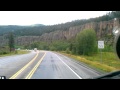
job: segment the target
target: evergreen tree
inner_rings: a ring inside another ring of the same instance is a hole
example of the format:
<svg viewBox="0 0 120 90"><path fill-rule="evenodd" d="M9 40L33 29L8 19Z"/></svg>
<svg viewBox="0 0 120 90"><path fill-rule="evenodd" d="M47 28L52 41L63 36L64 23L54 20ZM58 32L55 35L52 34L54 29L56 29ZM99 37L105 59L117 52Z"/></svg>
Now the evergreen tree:
<svg viewBox="0 0 120 90"><path fill-rule="evenodd" d="M9 44L10 52L15 49L13 48L15 47L14 44L14 37L13 32L10 32L9 35Z"/></svg>

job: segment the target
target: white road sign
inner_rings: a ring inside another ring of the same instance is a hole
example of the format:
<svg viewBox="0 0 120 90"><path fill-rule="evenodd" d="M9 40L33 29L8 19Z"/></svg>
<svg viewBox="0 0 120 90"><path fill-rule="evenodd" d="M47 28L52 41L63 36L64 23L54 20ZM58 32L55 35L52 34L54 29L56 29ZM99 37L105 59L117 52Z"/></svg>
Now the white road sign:
<svg viewBox="0 0 120 90"><path fill-rule="evenodd" d="M104 41L98 41L98 47L99 49L103 49L104 47Z"/></svg>

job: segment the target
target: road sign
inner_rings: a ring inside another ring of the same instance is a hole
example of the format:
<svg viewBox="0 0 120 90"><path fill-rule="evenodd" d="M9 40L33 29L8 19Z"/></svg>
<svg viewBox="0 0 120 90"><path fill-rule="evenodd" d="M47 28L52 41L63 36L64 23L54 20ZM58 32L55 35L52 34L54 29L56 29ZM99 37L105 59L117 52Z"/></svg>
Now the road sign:
<svg viewBox="0 0 120 90"><path fill-rule="evenodd" d="M99 49L103 49L104 47L104 41L98 41L98 47Z"/></svg>

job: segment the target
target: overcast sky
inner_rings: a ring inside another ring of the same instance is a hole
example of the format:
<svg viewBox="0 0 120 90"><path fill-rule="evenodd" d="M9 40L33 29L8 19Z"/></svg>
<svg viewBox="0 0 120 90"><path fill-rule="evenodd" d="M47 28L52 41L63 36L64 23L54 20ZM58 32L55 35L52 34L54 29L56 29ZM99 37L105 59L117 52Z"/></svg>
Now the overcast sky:
<svg viewBox="0 0 120 90"><path fill-rule="evenodd" d="M63 23L68 22L74 20L83 19L87 19L101 16L106 14L107 13L112 11L0 11L0 25L26 25L39 24L50 25Z"/></svg>

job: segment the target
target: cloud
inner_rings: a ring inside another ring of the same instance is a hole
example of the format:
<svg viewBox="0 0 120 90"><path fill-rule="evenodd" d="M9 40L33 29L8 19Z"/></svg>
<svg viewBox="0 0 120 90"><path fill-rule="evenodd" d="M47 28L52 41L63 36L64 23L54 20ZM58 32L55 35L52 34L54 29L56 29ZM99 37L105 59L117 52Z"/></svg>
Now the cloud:
<svg viewBox="0 0 120 90"><path fill-rule="evenodd" d="M94 18L95 17L101 16L107 13L107 12L111 12L109 11L0 11L0 25L25 25L38 24L51 25L55 24L68 22L73 20L82 19Z"/></svg>

